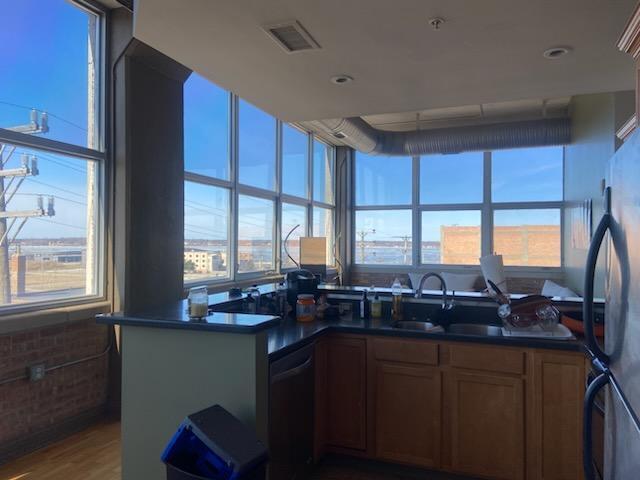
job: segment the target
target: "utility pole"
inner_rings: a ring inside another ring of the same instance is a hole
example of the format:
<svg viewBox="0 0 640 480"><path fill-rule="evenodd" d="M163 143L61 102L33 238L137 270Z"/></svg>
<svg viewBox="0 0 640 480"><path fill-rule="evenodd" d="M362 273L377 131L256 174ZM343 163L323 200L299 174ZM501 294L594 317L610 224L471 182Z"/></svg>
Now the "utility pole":
<svg viewBox="0 0 640 480"><path fill-rule="evenodd" d="M361 262L364 263L365 261L365 239L367 235L376 233L376 229L371 229L369 230L361 230L356 232L356 235L358 235L360 244Z"/></svg>
<svg viewBox="0 0 640 480"><path fill-rule="evenodd" d="M4 168L15 152L16 146L0 143L0 304L9 304L11 300L11 278L9 262L9 243L14 241L28 219L32 217L53 216L54 212L53 198L49 199L47 210L45 211L42 197L38 197L38 207L33 210L7 212L7 206L26 177L38 175L37 157L23 154L21 158L21 167L10 169ZM42 113L39 120L37 110L32 110L30 114L30 123L8 128L10 130L27 134L36 134L48 132L48 117L46 113ZM12 236L11 232L17 223L17 227ZM9 192L15 181L15 187ZM6 185L4 179L8 179Z"/></svg>
<svg viewBox="0 0 640 480"><path fill-rule="evenodd" d="M398 238L403 240L404 244L402 249L403 257L403 264L407 264L407 254L409 250L409 242L412 236L406 235L402 236L395 236L392 238Z"/></svg>

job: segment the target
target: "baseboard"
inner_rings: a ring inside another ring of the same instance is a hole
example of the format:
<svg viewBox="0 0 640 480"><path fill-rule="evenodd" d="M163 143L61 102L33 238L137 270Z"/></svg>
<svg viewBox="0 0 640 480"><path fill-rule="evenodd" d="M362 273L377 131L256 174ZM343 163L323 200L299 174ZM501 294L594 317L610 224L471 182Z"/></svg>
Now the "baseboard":
<svg viewBox="0 0 640 480"><path fill-rule="evenodd" d="M106 404L77 415L64 421L48 427L47 428L0 446L0 465L33 452L65 438L73 434L83 430L106 418L107 414Z"/></svg>

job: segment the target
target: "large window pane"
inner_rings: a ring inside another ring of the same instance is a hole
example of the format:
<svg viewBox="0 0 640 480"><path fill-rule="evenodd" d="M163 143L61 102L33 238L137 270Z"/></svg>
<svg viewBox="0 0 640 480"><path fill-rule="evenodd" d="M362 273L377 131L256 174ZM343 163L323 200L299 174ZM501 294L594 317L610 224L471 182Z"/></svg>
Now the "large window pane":
<svg viewBox="0 0 640 480"><path fill-rule="evenodd" d="M535 209L531 210L499 210L494 212L494 230L493 235L494 249L497 254L501 254L505 265L560 267L561 263L561 232L560 209Z"/></svg>
<svg viewBox="0 0 640 480"><path fill-rule="evenodd" d="M284 124L283 129L282 160L282 192L286 194L307 198L308 172L308 160L309 136L295 128L288 125Z"/></svg>
<svg viewBox="0 0 640 480"><path fill-rule="evenodd" d="M408 157L393 157L369 155L357 152L356 157L355 182L355 197L356 205L399 205L412 204L412 159Z"/></svg>
<svg viewBox="0 0 640 480"><path fill-rule="evenodd" d="M410 210L396 210L370 211L356 211L355 232L355 261L359 264L381 264L412 265L412 214Z"/></svg>
<svg viewBox="0 0 640 480"><path fill-rule="evenodd" d="M559 201L563 199L563 154L564 150L562 146L552 146L506 150L499 150L492 152L492 201L497 202L544 201Z"/></svg>
<svg viewBox="0 0 640 480"><path fill-rule="evenodd" d="M228 246L229 232L229 189L190 182L185 182L184 219L184 279L185 283L211 278L223 278L229 276L229 250Z"/></svg>
<svg viewBox="0 0 640 480"><path fill-rule="evenodd" d="M238 211L238 272L251 272L274 270L274 201L244 195L240 195Z"/></svg>
<svg viewBox="0 0 640 480"><path fill-rule="evenodd" d="M239 181L244 184L265 189L274 190L275 186L276 133L276 119L242 99L239 102L239 131L238 135L239 147Z"/></svg>
<svg viewBox="0 0 640 480"><path fill-rule="evenodd" d="M184 159L186 171L226 180L229 178L229 110L230 94L194 72L184 84Z"/></svg>
<svg viewBox="0 0 640 480"><path fill-rule="evenodd" d="M421 256L423 264L478 264L481 253L481 211L427 211L422 213L422 235Z"/></svg>
<svg viewBox="0 0 640 480"><path fill-rule="evenodd" d="M306 216L307 209L303 206L285 203L282 203L282 222L281 237L282 239L281 268L291 268L296 266L292 260L288 257L284 247L284 241L287 235L294 227L298 226L289 237L287 243L287 249L292 258L299 264L300 260L300 237L306 236L306 230L307 220Z"/></svg>
<svg viewBox="0 0 640 480"><path fill-rule="evenodd" d="M327 247L327 265L334 265L335 261L334 256L334 244L335 240L334 227L334 210L320 207L313 207L313 216L312 235L315 237L326 237L327 241L326 243Z"/></svg>
<svg viewBox="0 0 640 480"><path fill-rule="evenodd" d="M99 232L99 213L98 202L99 170L97 164L63 155L0 143L0 170L4 170L0 183L0 304L4 305L57 300L94 294L98 294L100 253L97 249Z"/></svg>
<svg viewBox="0 0 640 480"><path fill-rule="evenodd" d="M483 202L483 162L484 154L480 152L467 152L459 154L443 155L432 155L420 158L420 203L425 204L444 204L479 203Z"/></svg>
<svg viewBox="0 0 640 480"><path fill-rule="evenodd" d="M334 204L334 187L335 165L335 148L327 145L319 141L315 140L313 143L313 196L315 201L331 204Z"/></svg>
<svg viewBox="0 0 640 480"><path fill-rule="evenodd" d="M0 57L2 64L0 78L0 127L86 147L102 150L99 135L100 78L97 73L100 62L99 47L96 34L99 18L65 0L21 0L3 3L0 33Z"/></svg>

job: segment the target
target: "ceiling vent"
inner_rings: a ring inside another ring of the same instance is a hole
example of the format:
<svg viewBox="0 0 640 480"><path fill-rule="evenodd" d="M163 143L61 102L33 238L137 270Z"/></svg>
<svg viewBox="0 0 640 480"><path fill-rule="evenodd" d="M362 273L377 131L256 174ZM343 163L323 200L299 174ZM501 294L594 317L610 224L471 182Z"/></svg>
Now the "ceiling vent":
<svg viewBox="0 0 640 480"><path fill-rule="evenodd" d="M263 26L263 30L287 53L293 53L321 48L320 46L300 23L296 20L289 20L291 21L282 22L275 24Z"/></svg>

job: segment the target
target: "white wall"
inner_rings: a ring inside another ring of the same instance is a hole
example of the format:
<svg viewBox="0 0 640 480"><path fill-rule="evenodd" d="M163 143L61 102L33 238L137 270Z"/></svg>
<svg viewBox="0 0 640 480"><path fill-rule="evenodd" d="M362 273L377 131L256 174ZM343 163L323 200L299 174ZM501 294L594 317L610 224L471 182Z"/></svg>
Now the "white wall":
<svg viewBox="0 0 640 480"><path fill-rule="evenodd" d="M618 145L615 132L632 114L634 106L634 92L609 93L577 96L572 99L570 106L572 121L572 144L566 147L565 154L564 180L565 200L568 205L591 198L593 202L593 230L603 213L603 205L601 188L608 160L614 153ZM570 288L582 295L584 276L584 265L588 250L574 247L571 240L571 209L567 207L564 218L565 225L564 234L565 283ZM596 274L595 296L604 296L605 251L602 249Z"/></svg>

